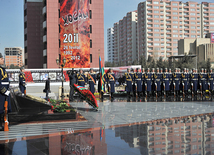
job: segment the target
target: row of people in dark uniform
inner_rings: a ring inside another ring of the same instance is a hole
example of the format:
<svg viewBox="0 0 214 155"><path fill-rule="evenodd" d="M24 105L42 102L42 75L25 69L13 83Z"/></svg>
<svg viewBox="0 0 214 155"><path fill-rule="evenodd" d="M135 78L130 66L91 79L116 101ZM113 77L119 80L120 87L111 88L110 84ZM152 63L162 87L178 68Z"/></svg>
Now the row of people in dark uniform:
<svg viewBox="0 0 214 155"><path fill-rule="evenodd" d="M128 68L124 74L122 78L118 79L118 82L126 87L126 89L128 100L130 100L132 92L135 99L136 95L140 98L142 94L147 97L156 94L156 96L164 95L167 96L171 95L172 93L177 96L180 95L181 90L186 96L190 89L192 94L196 96L198 89L201 93L205 93L207 89L211 93L213 93L214 74L211 68L208 74L206 69L201 69L200 73L197 72L197 69L192 69L191 74L189 69L183 68L185 69L181 72L180 68L176 68L174 72L172 73L171 69L165 68L164 73L162 69L157 68L156 71L153 67L152 71L148 68L146 73L143 67L141 71L138 67L135 73L133 69ZM76 82L78 85L85 86L88 82L89 86L89 90L94 94L95 90L94 87L96 84L96 80L98 80L98 92L100 92L100 73L96 74L91 68L87 76L84 74L81 68L79 72L76 76ZM115 87L116 81L115 75L111 67L108 72L104 74L104 80L108 87L111 94L111 98L113 101L113 95L115 91Z"/></svg>
<svg viewBox="0 0 214 155"><path fill-rule="evenodd" d="M179 96L181 91L185 95L187 95L189 90L191 90L192 94L192 95L196 95L198 90L203 94L208 90L211 93L213 93L214 74L211 68L208 74L206 70L207 69L201 69L200 73L197 72L197 69L192 69L192 70L191 74L187 68L185 68L182 73L179 68L176 68L174 73L172 73L170 68L168 72L167 67L163 73L162 69L157 68L155 73L155 69L152 69L152 71L148 68L146 73L143 67L142 72L141 72L139 68L138 68L136 72L130 72L129 68L125 74L124 82L125 81L124 85L126 85L126 90L128 94L128 99L130 99L130 92L133 92L134 97L136 97L136 92L139 96L139 98L142 93L147 97L147 95L150 96L155 92L156 96L164 95L169 96L173 91L175 96Z"/></svg>

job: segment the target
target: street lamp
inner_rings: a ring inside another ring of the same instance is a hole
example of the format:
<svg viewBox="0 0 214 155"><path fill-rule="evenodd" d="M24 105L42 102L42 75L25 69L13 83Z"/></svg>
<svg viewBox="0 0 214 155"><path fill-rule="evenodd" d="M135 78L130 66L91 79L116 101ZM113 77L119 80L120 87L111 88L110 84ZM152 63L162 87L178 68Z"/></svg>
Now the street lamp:
<svg viewBox="0 0 214 155"><path fill-rule="evenodd" d="M61 67L62 81L62 87L61 98L63 101L65 96L64 95L64 88L63 84L64 80L63 75L63 67L64 67L66 63L66 59L65 56L62 60L62 64L60 64L61 62L60 63L61 57L61 55L58 56L60 57L56 59L56 62L59 67Z"/></svg>

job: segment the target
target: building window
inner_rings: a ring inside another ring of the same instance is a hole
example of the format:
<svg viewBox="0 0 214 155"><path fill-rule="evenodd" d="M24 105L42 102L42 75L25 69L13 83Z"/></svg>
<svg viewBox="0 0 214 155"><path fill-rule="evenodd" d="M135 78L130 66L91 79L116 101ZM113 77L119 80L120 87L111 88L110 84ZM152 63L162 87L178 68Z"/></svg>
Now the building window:
<svg viewBox="0 0 214 155"><path fill-rule="evenodd" d="M92 4L92 0L89 0L89 4Z"/></svg>
<svg viewBox="0 0 214 155"><path fill-rule="evenodd" d="M25 9L24 12L24 16L28 15L27 14L27 9Z"/></svg>
<svg viewBox="0 0 214 155"><path fill-rule="evenodd" d="M154 0L153 4L159 4L159 2L155 1Z"/></svg>
<svg viewBox="0 0 214 155"><path fill-rule="evenodd" d="M89 10L89 16L91 20L92 18L92 10Z"/></svg>
<svg viewBox="0 0 214 155"><path fill-rule="evenodd" d="M92 48L92 40L90 38L90 48Z"/></svg>
<svg viewBox="0 0 214 155"><path fill-rule="evenodd" d="M27 38L27 34L24 35L24 39L26 42Z"/></svg>
<svg viewBox="0 0 214 155"><path fill-rule="evenodd" d="M24 28L27 28L27 22L24 22Z"/></svg>
<svg viewBox="0 0 214 155"><path fill-rule="evenodd" d="M44 56L44 63L47 63L47 56Z"/></svg>
<svg viewBox="0 0 214 155"><path fill-rule="evenodd" d="M27 65L27 59L25 59L25 65Z"/></svg>
<svg viewBox="0 0 214 155"><path fill-rule="evenodd" d="M92 54L90 54L90 63L92 63Z"/></svg>
<svg viewBox="0 0 214 155"><path fill-rule="evenodd" d="M92 25L90 25L90 33L92 33Z"/></svg>
<svg viewBox="0 0 214 155"><path fill-rule="evenodd" d="M27 53L27 45L25 48L25 53Z"/></svg>

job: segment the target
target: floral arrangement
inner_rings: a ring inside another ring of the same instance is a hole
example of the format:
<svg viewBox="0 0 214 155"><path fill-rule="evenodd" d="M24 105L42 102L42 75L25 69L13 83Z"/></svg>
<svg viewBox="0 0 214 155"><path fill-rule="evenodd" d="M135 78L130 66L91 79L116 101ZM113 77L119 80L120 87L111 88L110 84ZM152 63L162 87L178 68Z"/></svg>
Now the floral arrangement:
<svg viewBox="0 0 214 155"><path fill-rule="evenodd" d="M79 93L81 97L83 97L86 101L87 103L88 101L89 105L93 106L92 107L97 109L98 107L97 101L95 97L91 92L91 91L87 89L84 87L74 84L73 86L75 90Z"/></svg>
<svg viewBox="0 0 214 155"><path fill-rule="evenodd" d="M60 113L69 112L76 111L69 105L71 104L64 102L66 101L60 100L49 99L48 101L49 101L52 106L51 105L51 109L53 112Z"/></svg>

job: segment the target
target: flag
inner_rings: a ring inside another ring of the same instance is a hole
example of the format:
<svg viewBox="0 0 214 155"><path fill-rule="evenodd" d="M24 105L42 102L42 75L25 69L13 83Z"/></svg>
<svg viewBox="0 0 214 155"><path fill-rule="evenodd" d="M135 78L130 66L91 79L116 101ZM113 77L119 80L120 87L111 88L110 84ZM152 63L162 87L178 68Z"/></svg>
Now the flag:
<svg viewBox="0 0 214 155"><path fill-rule="evenodd" d="M100 81L101 87L101 91L104 92L104 72L105 74L104 69L101 59L100 55L99 57L99 61L100 75Z"/></svg>

